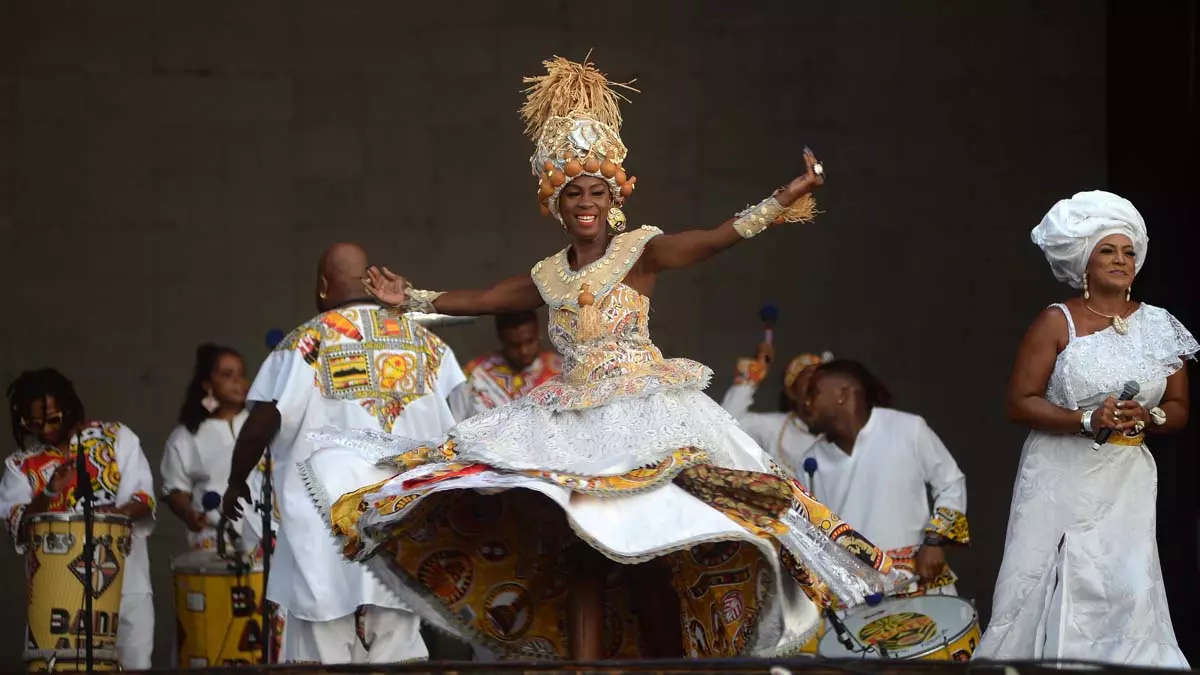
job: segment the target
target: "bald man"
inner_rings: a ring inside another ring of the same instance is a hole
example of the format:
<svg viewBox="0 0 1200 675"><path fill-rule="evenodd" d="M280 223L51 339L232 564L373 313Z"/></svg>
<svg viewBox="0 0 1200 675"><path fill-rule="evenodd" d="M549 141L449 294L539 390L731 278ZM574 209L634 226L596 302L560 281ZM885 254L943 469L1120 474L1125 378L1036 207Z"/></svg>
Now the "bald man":
<svg viewBox="0 0 1200 675"><path fill-rule="evenodd" d="M329 532L326 517L314 505L297 465L317 450L307 434L328 425L346 429L371 428L409 438L435 438L455 424L446 396L465 379L450 348L429 331L367 296L362 281L369 263L365 250L354 244L335 244L321 256L316 285L317 316L298 327L276 347L263 364L247 397L252 408L237 440L223 510L231 519L241 517L241 501L253 499L245 481L270 445L280 527L266 596L287 612L281 660L292 663L391 663L428 657L419 633L419 619L360 565L344 562Z"/></svg>

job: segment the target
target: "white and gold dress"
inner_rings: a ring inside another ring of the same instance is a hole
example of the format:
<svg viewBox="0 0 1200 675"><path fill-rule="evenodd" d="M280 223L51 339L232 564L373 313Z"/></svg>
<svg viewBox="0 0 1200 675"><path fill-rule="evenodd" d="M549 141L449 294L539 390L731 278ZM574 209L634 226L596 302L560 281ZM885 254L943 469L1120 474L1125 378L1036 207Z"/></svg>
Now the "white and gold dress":
<svg viewBox="0 0 1200 675"><path fill-rule="evenodd" d="M772 461L703 390L712 375L707 367L687 359L665 359L648 337L649 299L621 282L659 229L644 227L614 237L604 257L576 272L569 268L566 249L536 264L531 274L551 312L549 337L563 356L563 372L521 399L463 421L439 440L421 442L369 431L324 430L313 438L325 446L302 467L311 492L348 558L362 562L422 616L439 627L501 655L517 658L568 658L566 548L581 540L619 564L666 564L678 599L685 654L698 657L787 654L798 651L819 626L821 606L834 600L850 607L904 582L881 551L814 499ZM605 596L605 653L610 658L639 656L638 625L621 565L612 565ZM584 287L595 303L578 304Z"/></svg>

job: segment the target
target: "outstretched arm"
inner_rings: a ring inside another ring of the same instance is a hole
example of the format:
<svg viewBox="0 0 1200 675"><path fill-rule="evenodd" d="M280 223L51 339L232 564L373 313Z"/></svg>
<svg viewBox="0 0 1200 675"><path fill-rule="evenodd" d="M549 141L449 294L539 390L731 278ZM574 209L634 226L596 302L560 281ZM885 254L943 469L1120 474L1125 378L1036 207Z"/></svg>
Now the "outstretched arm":
<svg viewBox="0 0 1200 675"><path fill-rule="evenodd" d="M421 300L422 295L433 296L430 301L433 311L451 316L472 316L498 314L537 309L544 303L530 275L526 274L508 278L486 289L478 290L456 290L435 294L424 291L414 291L406 279L392 272L386 267L380 268L373 266L368 269L368 278L364 280L366 290L385 304L393 306L403 306L419 311L429 311L429 307L421 308L413 304L413 300Z"/></svg>
<svg viewBox="0 0 1200 675"><path fill-rule="evenodd" d="M715 228L703 230L692 230L656 237L648 242L641 260L642 267L648 272L655 273L663 270L684 268L701 262L749 237L735 228L738 218L731 218ZM776 201L785 209L824 183L824 172L817 170L818 163L812 152L806 149L804 154L806 173L790 182L787 186L774 195Z"/></svg>

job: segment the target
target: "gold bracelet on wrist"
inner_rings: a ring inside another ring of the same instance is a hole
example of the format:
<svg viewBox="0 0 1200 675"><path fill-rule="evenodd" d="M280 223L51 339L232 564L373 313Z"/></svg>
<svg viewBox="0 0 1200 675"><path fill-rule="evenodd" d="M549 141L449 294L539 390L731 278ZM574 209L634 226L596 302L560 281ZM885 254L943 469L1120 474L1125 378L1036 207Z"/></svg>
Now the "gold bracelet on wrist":
<svg viewBox="0 0 1200 675"><path fill-rule="evenodd" d="M398 311L407 312L436 313L433 304L437 298L444 294L444 292L436 291L431 291L409 288L406 293L406 300L395 307Z"/></svg>
<svg viewBox="0 0 1200 675"><path fill-rule="evenodd" d="M740 236L747 239L754 237L767 229L785 210L773 196L771 196L754 206L748 208L737 214L737 219L733 222L733 227Z"/></svg>

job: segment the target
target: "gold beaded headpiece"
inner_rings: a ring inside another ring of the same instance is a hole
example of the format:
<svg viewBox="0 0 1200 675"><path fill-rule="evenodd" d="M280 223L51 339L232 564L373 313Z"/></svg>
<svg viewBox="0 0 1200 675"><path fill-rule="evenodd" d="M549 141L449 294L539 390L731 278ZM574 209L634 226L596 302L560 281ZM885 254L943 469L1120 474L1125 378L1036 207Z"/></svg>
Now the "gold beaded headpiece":
<svg viewBox="0 0 1200 675"><path fill-rule="evenodd" d="M600 178L608 183L616 205L620 206L634 190L636 178L627 175L623 165L628 152L619 135L622 120L618 101L627 99L613 88L619 87L636 92L629 84L611 82L587 60L582 65L557 56L543 63L546 75L525 78L527 99L520 112L526 125L525 133L536 145L530 161L533 174L539 178L538 198L543 215L552 215L561 222L558 203L561 192L569 181L582 175Z"/></svg>

